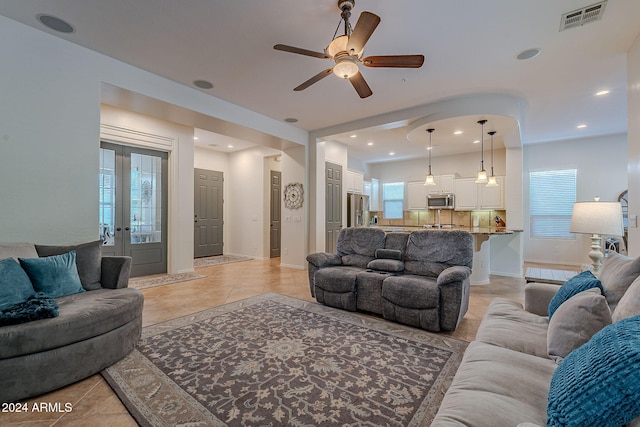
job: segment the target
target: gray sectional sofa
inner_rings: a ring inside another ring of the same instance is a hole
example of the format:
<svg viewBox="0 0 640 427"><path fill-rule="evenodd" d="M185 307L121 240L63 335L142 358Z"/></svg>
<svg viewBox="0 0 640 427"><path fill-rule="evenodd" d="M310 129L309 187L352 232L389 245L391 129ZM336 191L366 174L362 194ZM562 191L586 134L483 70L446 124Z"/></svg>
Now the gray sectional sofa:
<svg viewBox="0 0 640 427"><path fill-rule="evenodd" d="M467 311L469 299L469 285L473 256L473 238L470 233L460 230L420 230L409 233L403 232L386 232L376 228L346 228L341 230L337 240L337 253L314 253L307 256L310 291L317 301L326 305L352 311L360 310L382 315L385 319L435 332L455 330Z"/></svg>
<svg viewBox="0 0 640 427"><path fill-rule="evenodd" d="M549 305L561 286L542 283L526 284L524 305L511 300L498 298L492 301L478 331L476 338L468 347L455 377L442 402L432 427L470 426L502 427L560 425L587 426L621 425L613 417L635 417L640 415L640 342L638 332L640 309L640 259L631 259L615 253L605 259L599 276L604 292L596 288L582 292L562 303L549 320ZM607 352L601 347L608 337L614 344L615 351ZM611 337L610 331L623 331L631 327L631 340L622 334ZM626 425L640 426L640 418L635 418ZM553 416L548 421L548 406ZM621 397L615 393L630 393ZM622 345L626 338L628 346ZM630 388L625 381L634 386Z"/></svg>
<svg viewBox="0 0 640 427"><path fill-rule="evenodd" d="M101 240L85 244L70 246L38 246L31 244L0 245L0 259L15 258L36 258L40 256L58 255L74 250L77 255L76 261L81 284L86 291L56 298L59 316L0 327L0 402L13 402L44 393L67 385L97 373L123 357L132 350L141 337L143 296L141 292L128 286L131 259L127 257L101 257Z"/></svg>

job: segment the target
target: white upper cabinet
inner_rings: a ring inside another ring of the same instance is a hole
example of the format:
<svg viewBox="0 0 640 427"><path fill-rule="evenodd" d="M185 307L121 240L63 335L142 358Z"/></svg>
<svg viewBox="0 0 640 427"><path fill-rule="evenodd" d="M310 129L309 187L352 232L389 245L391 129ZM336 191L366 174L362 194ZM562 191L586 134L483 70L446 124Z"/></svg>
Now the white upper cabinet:
<svg viewBox="0 0 640 427"><path fill-rule="evenodd" d="M499 185L498 187L488 187L484 184L475 184L475 178L461 178L455 180L455 205L456 210L495 209L504 209L504 183L505 181L503 176L498 176L496 179Z"/></svg>
<svg viewBox="0 0 640 427"><path fill-rule="evenodd" d="M379 180L375 178L372 178L371 181L364 181L364 194L369 196L369 207L370 211L380 211L379 204Z"/></svg>
<svg viewBox="0 0 640 427"><path fill-rule="evenodd" d="M427 187L425 186L423 181L419 181L415 182L407 182L407 210L425 210L427 207Z"/></svg>
<svg viewBox="0 0 640 427"><path fill-rule="evenodd" d="M364 174L350 171L347 171L345 175L345 183L346 191L349 193L364 194Z"/></svg>

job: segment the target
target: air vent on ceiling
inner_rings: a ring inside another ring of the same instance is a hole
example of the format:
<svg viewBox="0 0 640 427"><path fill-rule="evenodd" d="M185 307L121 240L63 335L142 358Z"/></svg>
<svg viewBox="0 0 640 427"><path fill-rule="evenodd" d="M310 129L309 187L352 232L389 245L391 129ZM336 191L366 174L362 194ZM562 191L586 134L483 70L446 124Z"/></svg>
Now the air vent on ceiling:
<svg viewBox="0 0 640 427"><path fill-rule="evenodd" d="M576 10L563 14L561 18L560 31L575 27L581 26L590 22L593 22L601 19L604 12L607 0Z"/></svg>

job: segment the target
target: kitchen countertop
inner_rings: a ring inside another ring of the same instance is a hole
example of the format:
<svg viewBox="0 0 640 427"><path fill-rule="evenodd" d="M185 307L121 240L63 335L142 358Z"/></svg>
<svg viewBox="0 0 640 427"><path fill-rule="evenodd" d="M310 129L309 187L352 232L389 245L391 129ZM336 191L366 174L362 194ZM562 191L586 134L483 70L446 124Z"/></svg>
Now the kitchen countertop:
<svg viewBox="0 0 640 427"><path fill-rule="evenodd" d="M442 230L453 230L453 229L469 231L471 234L484 235L497 235L512 234L516 232L520 232L523 230L512 230L504 228L488 227L455 227L450 228L442 228ZM392 226L376 225L371 228L378 228L388 232L397 231L414 231L424 229L438 229L436 228L421 226Z"/></svg>

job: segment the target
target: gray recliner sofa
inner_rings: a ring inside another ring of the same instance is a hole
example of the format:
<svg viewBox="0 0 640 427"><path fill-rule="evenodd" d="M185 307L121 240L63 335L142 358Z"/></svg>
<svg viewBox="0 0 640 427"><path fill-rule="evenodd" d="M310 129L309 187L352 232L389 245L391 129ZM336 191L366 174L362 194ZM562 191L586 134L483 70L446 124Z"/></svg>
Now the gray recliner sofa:
<svg viewBox="0 0 640 427"><path fill-rule="evenodd" d="M101 241L81 245L69 246L38 246L30 244L0 245L0 258L34 258L39 256L56 255L75 250L77 254L76 261L84 292L56 298L59 316L15 325L0 326L0 402L14 402L62 387L97 373L131 352L141 337L143 296L139 290L128 287L131 257L101 257Z"/></svg>
<svg viewBox="0 0 640 427"><path fill-rule="evenodd" d="M431 331L451 331L455 329L468 309L469 295L469 285L473 256L473 239L470 233L460 230L420 230L409 233L401 232L386 232L375 228L344 228L338 236L336 253L315 253L307 255L310 291L317 301L326 305L352 311L361 310L381 315L386 319Z"/></svg>

